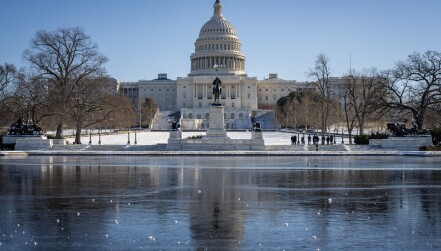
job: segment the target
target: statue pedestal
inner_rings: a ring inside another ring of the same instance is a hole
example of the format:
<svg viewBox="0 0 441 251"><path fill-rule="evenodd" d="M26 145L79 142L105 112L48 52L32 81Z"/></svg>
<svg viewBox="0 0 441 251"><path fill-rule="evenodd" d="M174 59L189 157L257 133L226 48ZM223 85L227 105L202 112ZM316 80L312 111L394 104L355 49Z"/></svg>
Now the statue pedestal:
<svg viewBox="0 0 441 251"><path fill-rule="evenodd" d="M204 139L213 139L218 138L225 139L229 138L227 135L227 131L225 130L224 113L224 107L220 105L217 105L213 104L209 109L209 127L206 132L206 137L205 135Z"/></svg>

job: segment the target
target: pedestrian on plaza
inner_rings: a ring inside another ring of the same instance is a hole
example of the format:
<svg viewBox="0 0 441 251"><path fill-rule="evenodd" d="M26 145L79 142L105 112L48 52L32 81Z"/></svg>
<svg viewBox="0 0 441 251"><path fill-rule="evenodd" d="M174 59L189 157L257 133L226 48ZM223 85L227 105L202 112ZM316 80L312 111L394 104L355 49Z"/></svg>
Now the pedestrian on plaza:
<svg viewBox="0 0 441 251"><path fill-rule="evenodd" d="M334 140L334 136L332 135L331 134L330 139L331 144L333 144Z"/></svg>
<svg viewBox="0 0 441 251"><path fill-rule="evenodd" d="M326 140L328 146L330 141L330 140L329 136L330 135L326 136Z"/></svg>
<svg viewBox="0 0 441 251"><path fill-rule="evenodd" d="M293 146L295 142L294 136L291 136L291 142Z"/></svg>
<svg viewBox="0 0 441 251"><path fill-rule="evenodd" d="M323 146L325 143L325 137L323 134L321 138L322 144Z"/></svg>
<svg viewBox="0 0 441 251"><path fill-rule="evenodd" d="M304 146L305 142L305 139L303 135L301 138L301 142Z"/></svg>
<svg viewBox="0 0 441 251"><path fill-rule="evenodd" d="M308 135L308 145L312 144L311 143L311 135Z"/></svg>
<svg viewBox="0 0 441 251"><path fill-rule="evenodd" d="M297 136L294 135L293 137L294 143L295 146L297 143Z"/></svg>

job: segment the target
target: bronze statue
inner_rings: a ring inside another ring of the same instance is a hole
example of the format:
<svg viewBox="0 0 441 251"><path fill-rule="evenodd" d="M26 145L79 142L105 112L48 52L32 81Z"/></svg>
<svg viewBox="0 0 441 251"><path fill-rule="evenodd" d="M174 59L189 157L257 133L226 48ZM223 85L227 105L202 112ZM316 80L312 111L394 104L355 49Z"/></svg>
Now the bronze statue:
<svg viewBox="0 0 441 251"><path fill-rule="evenodd" d="M213 90L214 100L214 104L219 104L220 94L221 96L222 91L221 82L219 78L217 76L216 78L213 82Z"/></svg>

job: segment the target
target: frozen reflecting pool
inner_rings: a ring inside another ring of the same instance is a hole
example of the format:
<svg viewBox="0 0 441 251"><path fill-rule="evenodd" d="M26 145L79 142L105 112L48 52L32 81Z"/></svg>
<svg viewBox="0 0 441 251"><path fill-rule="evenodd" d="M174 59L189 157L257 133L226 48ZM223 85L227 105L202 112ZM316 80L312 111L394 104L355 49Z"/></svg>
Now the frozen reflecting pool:
<svg viewBox="0 0 441 251"><path fill-rule="evenodd" d="M441 250L441 158L403 157L185 157L162 158L147 157L59 157L0 158L0 250L141 250L345 250Z"/></svg>

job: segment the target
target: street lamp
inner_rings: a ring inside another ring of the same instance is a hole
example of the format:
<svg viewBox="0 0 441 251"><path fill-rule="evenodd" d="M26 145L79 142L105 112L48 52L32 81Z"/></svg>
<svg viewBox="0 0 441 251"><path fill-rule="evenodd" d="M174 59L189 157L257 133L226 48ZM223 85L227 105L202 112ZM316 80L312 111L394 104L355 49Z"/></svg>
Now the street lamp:
<svg viewBox="0 0 441 251"><path fill-rule="evenodd" d="M128 140L127 145L130 145L130 127L128 130Z"/></svg>
<svg viewBox="0 0 441 251"><path fill-rule="evenodd" d="M333 144L336 144L336 137L335 139L336 135L336 129L338 133L338 128L337 130L335 126L334 131L334 138L333 136L334 141Z"/></svg>
<svg viewBox="0 0 441 251"><path fill-rule="evenodd" d="M137 133L135 129L135 140L134 144L137 145Z"/></svg>
<svg viewBox="0 0 441 251"><path fill-rule="evenodd" d="M98 132L99 140L98 144L101 145L101 139L100 128Z"/></svg>
<svg viewBox="0 0 441 251"><path fill-rule="evenodd" d="M344 144L344 140L343 136L344 130L343 132L344 128L342 128L342 135L341 140L341 144Z"/></svg>

